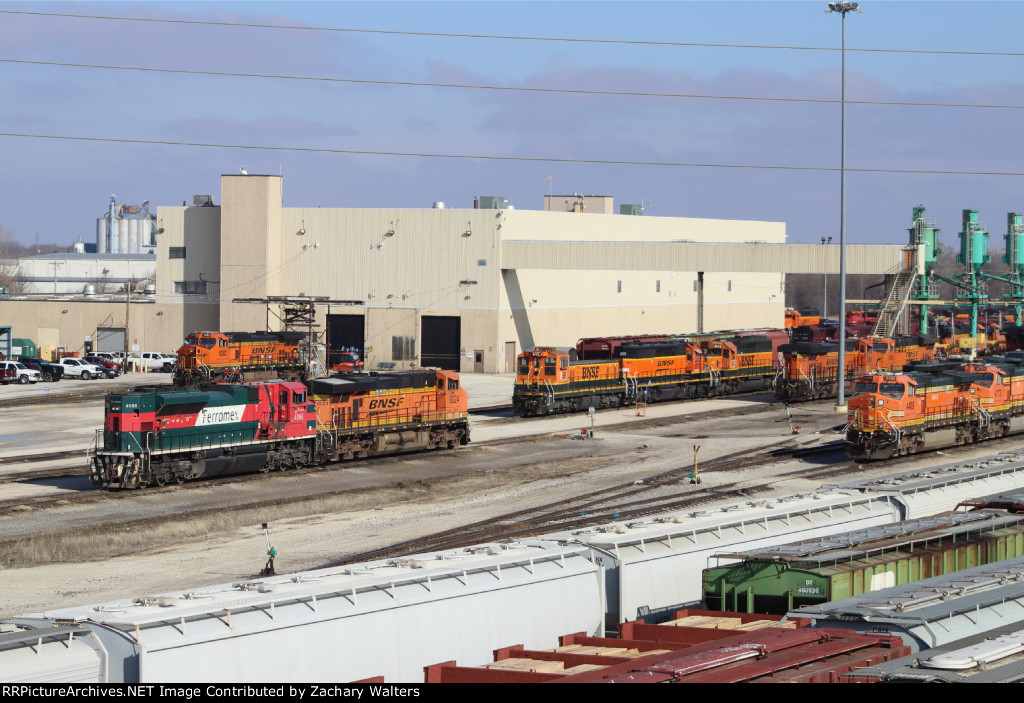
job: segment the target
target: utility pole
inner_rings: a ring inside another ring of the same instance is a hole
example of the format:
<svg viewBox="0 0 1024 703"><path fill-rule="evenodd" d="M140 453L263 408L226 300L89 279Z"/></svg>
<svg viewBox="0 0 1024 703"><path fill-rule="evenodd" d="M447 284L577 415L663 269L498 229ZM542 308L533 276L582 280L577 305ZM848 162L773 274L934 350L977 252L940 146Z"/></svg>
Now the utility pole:
<svg viewBox="0 0 1024 703"><path fill-rule="evenodd" d="M125 329L124 352L124 357L122 363L122 373L125 374L128 372L128 359L130 335L129 336L130 305L130 301L132 282L130 278L125 284L126 294L126 312Z"/></svg>

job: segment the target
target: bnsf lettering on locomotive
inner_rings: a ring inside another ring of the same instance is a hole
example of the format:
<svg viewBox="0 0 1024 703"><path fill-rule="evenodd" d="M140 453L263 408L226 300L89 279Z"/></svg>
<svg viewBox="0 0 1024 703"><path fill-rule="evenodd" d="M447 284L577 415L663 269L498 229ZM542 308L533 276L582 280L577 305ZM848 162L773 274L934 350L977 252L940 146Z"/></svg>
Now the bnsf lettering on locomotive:
<svg viewBox="0 0 1024 703"><path fill-rule="evenodd" d="M252 349L252 353L263 354L268 353L272 353L274 350L274 348L270 346L262 347L257 347L253 346Z"/></svg>
<svg viewBox="0 0 1024 703"><path fill-rule="evenodd" d="M671 366L675 364L675 360L660 360L657 365L658 367L667 366Z"/></svg>
<svg viewBox="0 0 1024 703"><path fill-rule="evenodd" d="M389 409L399 407L400 401L400 397L394 397L390 398L384 398L374 399L370 401L368 409L370 410Z"/></svg>
<svg viewBox="0 0 1024 703"><path fill-rule="evenodd" d="M581 371L583 379L597 379L599 376L599 367L582 367Z"/></svg>

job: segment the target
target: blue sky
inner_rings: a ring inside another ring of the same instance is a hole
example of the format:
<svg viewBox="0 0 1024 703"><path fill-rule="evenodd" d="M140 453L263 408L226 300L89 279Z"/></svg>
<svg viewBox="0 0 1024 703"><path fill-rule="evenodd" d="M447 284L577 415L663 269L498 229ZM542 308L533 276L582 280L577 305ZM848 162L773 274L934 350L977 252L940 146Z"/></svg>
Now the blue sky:
<svg viewBox="0 0 1024 703"><path fill-rule="evenodd" d="M387 84L393 82L693 95L839 100L841 18L824 12L827 2L751 2L0 2L0 132L7 134L221 144L222 148L0 136L0 227L22 243L92 241L111 192L128 204L174 205L208 192L219 200L219 176L245 166L249 173L284 173L285 206L366 207L429 207L434 200L470 208L475 195L505 195L520 209L539 209L547 192L614 195L616 203L645 203L648 215L785 221L791 241L815 241L839 233L840 106L830 103L511 91ZM847 241L904 243L913 205L923 203L942 229L944 244L955 246L962 208L976 208L1000 248L1007 212L1024 210L1021 176L856 172L860 169L1023 173L1019 109L849 104L847 108ZM893 49L956 52L1019 52L1024 2L901 2L870 0L847 18L847 100L1024 106L1023 55L900 53ZM17 63L26 61L371 81L375 83L163 73ZM198 24L194 21L390 31L394 34ZM580 42L408 35L401 32L602 40ZM19 12L182 20L166 23L63 17ZM476 159L341 153L392 152L512 157ZM682 46L678 43L810 47L806 49ZM816 168L802 170L663 165L654 163ZM238 145L284 147L276 151L230 148Z"/></svg>

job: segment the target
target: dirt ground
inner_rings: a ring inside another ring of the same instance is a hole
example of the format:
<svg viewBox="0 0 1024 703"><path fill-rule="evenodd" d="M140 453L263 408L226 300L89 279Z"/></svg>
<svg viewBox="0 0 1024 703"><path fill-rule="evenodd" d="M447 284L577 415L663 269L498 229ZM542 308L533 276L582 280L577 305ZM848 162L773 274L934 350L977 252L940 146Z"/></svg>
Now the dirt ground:
<svg viewBox="0 0 1024 703"><path fill-rule="evenodd" d="M446 455L414 455L358 465L351 469L300 476L277 474L237 483L214 483L146 493L142 498L101 500L89 524L113 545L119 533L148 529L152 544L123 556L108 556L102 545L87 558L32 566L10 563L0 570L0 618L80 605L110 602L254 578L265 563L267 544L260 524L268 521L279 574L300 571L361 552L582 493L656 474L693 461L692 445L699 443L704 458L783 441L789 436L788 425L765 415L754 414L725 423L717 419L665 422L601 432L591 441L556 435L520 441L477 445ZM5 540L28 539L43 529L69 531L73 509L50 509L2 519L10 530ZM830 409L804 406L800 420L807 443L836 440ZM237 505L215 510L220 520L213 529L174 538L176 528L189 528L192 521L209 519L209 512L192 514L177 505L182 500L194 505ZM763 482L777 466L703 476L704 486L740 480ZM775 494L811 491L818 484L796 480L777 482ZM319 492L328 493L322 510L308 500ZM297 516L291 509L297 499L311 506ZM932 456L931 464L949 462L948 456ZM874 472L866 469L853 478L869 478Z"/></svg>

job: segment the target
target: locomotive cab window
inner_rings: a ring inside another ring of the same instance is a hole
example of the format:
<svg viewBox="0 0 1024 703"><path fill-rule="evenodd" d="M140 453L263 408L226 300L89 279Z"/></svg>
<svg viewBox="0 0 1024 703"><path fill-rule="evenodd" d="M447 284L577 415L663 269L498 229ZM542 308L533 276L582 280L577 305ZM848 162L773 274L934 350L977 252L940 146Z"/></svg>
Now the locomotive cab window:
<svg viewBox="0 0 1024 703"><path fill-rule="evenodd" d="M873 393L877 391L877 382L859 381L854 384L854 394Z"/></svg>
<svg viewBox="0 0 1024 703"><path fill-rule="evenodd" d="M555 358L551 357L547 357L544 361L545 361L545 375L553 376L556 375L556 366L557 362Z"/></svg>
<svg viewBox="0 0 1024 703"><path fill-rule="evenodd" d="M563 357L561 358L560 359L560 369L563 370L567 370L568 368L568 357Z"/></svg>
<svg viewBox="0 0 1024 703"><path fill-rule="evenodd" d="M215 345L215 340L210 338L203 338L198 341L198 345L206 349L212 349Z"/></svg>
<svg viewBox="0 0 1024 703"><path fill-rule="evenodd" d="M882 383L880 386L880 393L886 396L894 399L898 399L902 398L905 392L905 385L898 383Z"/></svg>
<svg viewBox="0 0 1024 703"><path fill-rule="evenodd" d="M449 379L448 384L448 390L458 390L459 386L459 380Z"/></svg>
<svg viewBox="0 0 1024 703"><path fill-rule="evenodd" d="M287 404L288 402L289 394L288 390L281 390L279 393L279 404Z"/></svg>
<svg viewBox="0 0 1024 703"><path fill-rule="evenodd" d="M529 364L528 360L524 359L525 360L520 360L518 367L518 371L519 375L527 375L529 371Z"/></svg>
<svg viewBox="0 0 1024 703"><path fill-rule="evenodd" d="M305 393L301 392L292 392L292 403L305 403Z"/></svg>

